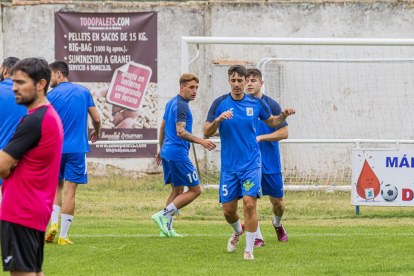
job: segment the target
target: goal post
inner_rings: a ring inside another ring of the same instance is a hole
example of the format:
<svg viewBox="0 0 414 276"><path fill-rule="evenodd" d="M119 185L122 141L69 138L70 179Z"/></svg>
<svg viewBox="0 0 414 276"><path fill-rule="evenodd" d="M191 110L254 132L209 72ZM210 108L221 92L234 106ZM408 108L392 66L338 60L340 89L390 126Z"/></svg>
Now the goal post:
<svg viewBox="0 0 414 276"><path fill-rule="evenodd" d="M182 36L181 63L181 73L188 72L189 66L189 45L194 44L232 44L236 45L240 44L251 45L340 45L363 46L414 46L414 39L376 39L354 38L283 38L237 37L196 37Z"/></svg>
<svg viewBox="0 0 414 276"><path fill-rule="evenodd" d="M221 94L229 93L225 79L228 67L233 64L246 64L250 67L257 67L262 70L264 81L264 92L280 103L282 107L291 107L297 109L297 114L289 118L289 139L280 142L281 160L285 184L308 185L351 185L351 154L353 148L412 148L414 143L414 112L410 105L414 99L414 39L319 38L270 38L248 37L182 37L181 73L194 72L205 76L208 69L211 80L205 78L208 85L208 93L214 94L205 101L204 113L221 90ZM196 145L197 157L195 161L199 166L203 184L218 184L220 167L220 148L214 152L208 152ZM195 55L194 44L199 49ZM217 60L226 60L221 65ZM237 54L226 54L234 50ZM223 82L222 86L217 86L217 82ZM221 80L217 80L218 76L223 76Z"/></svg>

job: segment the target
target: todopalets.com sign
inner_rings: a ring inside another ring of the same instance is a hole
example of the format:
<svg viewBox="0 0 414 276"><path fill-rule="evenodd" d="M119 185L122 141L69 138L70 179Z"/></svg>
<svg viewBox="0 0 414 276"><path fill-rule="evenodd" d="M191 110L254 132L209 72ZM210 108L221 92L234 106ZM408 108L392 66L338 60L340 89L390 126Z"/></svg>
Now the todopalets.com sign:
<svg viewBox="0 0 414 276"><path fill-rule="evenodd" d="M392 206L414 206L413 197L414 199L414 150L404 150L406 149L394 150L366 149L354 149L353 154L352 186L351 201L352 205Z"/></svg>
<svg viewBox="0 0 414 276"><path fill-rule="evenodd" d="M59 12L55 14L55 59L67 62L70 68L71 80L75 82L109 82L111 79L115 70L127 63L134 62L152 68L152 82L156 82L157 72L157 20L156 13L152 12L134 13L73 13Z"/></svg>
<svg viewBox="0 0 414 276"><path fill-rule="evenodd" d="M86 87L90 90L102 122L102 131L101 140L157 140L158 112L157 55L157 14L153 12L129 13L75 13L57 12L55 16L55 59L65 61L69 67L69 81L78 83ZM89 157L108 157L121 158L154 157L157 150L157 145L136 144L128 146L118 145L91 146ZM89 129L92 130L92 125L89 121Z"/></svg>

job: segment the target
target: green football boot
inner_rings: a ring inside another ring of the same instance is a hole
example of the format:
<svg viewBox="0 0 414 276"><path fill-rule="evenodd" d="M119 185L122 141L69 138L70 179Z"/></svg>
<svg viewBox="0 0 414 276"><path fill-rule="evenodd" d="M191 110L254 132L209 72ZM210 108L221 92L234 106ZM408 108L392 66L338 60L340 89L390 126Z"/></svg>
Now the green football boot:
<svg viewBox="0 0 414 276"><path fill-rule="evenodd" d="M168 238L170 235L170 234L168 230L168 224L170 223L167 217L163 216L161 212L158 212L152 216L152 218L156 223L164 235L165 234Z"/></svg>
<svg viewBox="0 0 414 276"><path fill-rule="evenodd" d="M172 230L169 230L170 237L182 237L184 236L177 233L176 232L173 228ZM162 231L160 234L160 237L167 237Z"/></svg>

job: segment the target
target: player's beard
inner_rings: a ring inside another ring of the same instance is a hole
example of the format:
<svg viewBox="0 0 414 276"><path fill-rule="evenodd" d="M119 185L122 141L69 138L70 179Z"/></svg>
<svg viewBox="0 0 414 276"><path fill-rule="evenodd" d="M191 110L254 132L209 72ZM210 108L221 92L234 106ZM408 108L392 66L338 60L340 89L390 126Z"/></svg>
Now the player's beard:
<svg viewBox="0 0 414 276"><path fill-rule="evenodd" d="M18 101L16 97L16 103L20 105L30 106L30 105L38 99L38 96L35 90L34 93L25 97L21 95L23 94L18 93L20 97L20 98Z"/></svg>
<svg viewBox="0 0 414 276"><path fill-rule="evenodd" d="M0 82L4 81L4 69L0 74Z"/></svg>

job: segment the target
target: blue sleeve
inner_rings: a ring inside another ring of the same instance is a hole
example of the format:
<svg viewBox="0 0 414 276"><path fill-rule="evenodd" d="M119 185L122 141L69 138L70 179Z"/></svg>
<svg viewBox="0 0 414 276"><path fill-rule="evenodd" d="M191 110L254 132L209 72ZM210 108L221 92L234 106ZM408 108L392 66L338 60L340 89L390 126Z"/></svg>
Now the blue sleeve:
<svg viewBox="0 0 414 276"><path fill-rule="evenodd" d="M175 122L186 122L188 114L189 107L187 103L183 100L181 100L177 99L177 114Z"/></svg>
<svg viewBox="0 0 414 276"><path fill-rule="evenodd" d="M256 99L259 101L261 109L260 107L259 119L260 118L262 120L266 120L272 115L268 106L265 102L258 98Z"/></svg>
<svg viewBox="0 0 414 276"><path fill-rule="evenodd" d="M90 91L86 89L86 92L88 100L88 107L94 107L95 105L91 95Z"/></svg>
<svg viewBox="0 0 414 276"><path fill-rule="evenodd" d="M210 123L214 121L217 117L216 113L217 113L218 108L220 104L224 99L223 97L219 97L214 101L209 110L207 117L206 122L210 122Z"/></svg>
<svg viewBox="0 0 414 276"><path fill-rule="evenodd" d="M272 114L276 116L280 115L282 110L281 106L275 101L270 101L269 103ZM277 128L280 128L284 126L288 125L286 121L284 121L282 125Z"/></svg>
<svg viewBox="0 0 414 276"><path fill-rule="evenodd" d="M47 100L53 105L54 99L53 94L53 90L49 92L46 96Z"/></svg>

